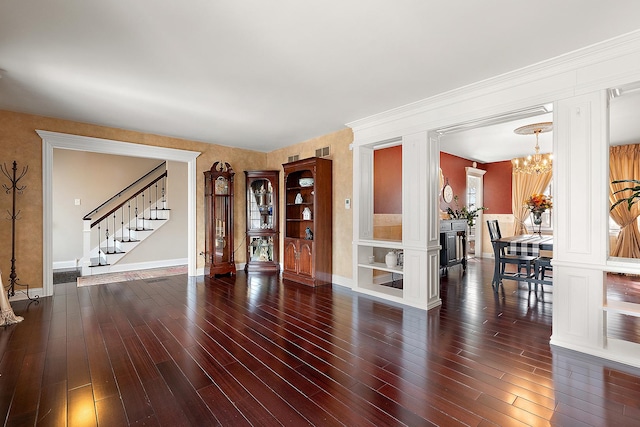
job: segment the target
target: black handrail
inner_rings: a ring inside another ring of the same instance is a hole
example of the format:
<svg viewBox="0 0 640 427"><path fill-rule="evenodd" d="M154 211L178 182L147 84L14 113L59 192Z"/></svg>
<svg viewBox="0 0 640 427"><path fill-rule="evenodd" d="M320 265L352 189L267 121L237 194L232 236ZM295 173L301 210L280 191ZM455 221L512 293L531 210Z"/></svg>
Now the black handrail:
<svg viewBox="0 0 640 427"><path fill-rule="evenodd" d="M128 186L120 191L96 208L91 211L83 217L83 220L91 220L91 216L97 213L102 208L110 203L117 198L121 197L124 193L146 178L151 175L159 169L164 166L166 167L166 161L165 161ZM160 177L154 181L154 183L158 181ZM165 173L161 177L167 175L165 170ZM93 227L95 223L91 226ZM112 213L113 211L109 212Z"/></svg>
<svg viewBox="0 0 640 427"><path fill-rule="evenodd" d="M92 222L91 227L92 228L106 218L126 204L129 200L133 199L143 192L168 175L167 170L161 175L159 176L139 190L126 200L113 208L110 211L103 215L96 221ZM91 218L84 217L85 220L90 220ZM146 176L150 174L144 175ZM130 188L131 186L127 187Z"/></svg>

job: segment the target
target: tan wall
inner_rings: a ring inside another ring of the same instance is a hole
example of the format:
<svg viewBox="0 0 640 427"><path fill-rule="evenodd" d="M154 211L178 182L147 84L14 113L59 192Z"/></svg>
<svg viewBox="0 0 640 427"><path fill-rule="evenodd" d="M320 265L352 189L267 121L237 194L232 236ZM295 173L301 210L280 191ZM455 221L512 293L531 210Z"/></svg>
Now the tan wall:
<svg viewBox="0 0 640 427"><path fill-rule="evenodd" d="M22 195L17 196L17 207L21 210L20 217L16 224L16 263L19 282L35 287L42 287L42 258L43 246L42 219L43 215L42 172L42 140L35 130L44 130L168 148L174 148L202 152L197 161L197 236L196 243L199 250L204 248L204 233L203 202L204 182L203 173L210 168L214 161L223 160L231 164L236 173L236 187L235 212L239 213L234 226L235 236L239 236L235 245L237 247L245 233L244 211L245 207L244 188L244 169L263 169L266 162L266 154L242 149L124 130L0 110L0 164L4 163L10 169L14 160L18 161L18 169L28 165L29 171L19 183L26 186ZM5 285L10 272L11 260L11 222L4 220L0 228L0 267ZM11 196L0 193L0 213L11 209ZM240 248L236 253L238 262L244 262L246 258L244 248ZM198 256L197 267L204 267L204 259ZM0 176L1 183L8 183L8 179Z"/></svg>
<svg viewBox="0 0 640 427"><path fill-rule="evenodd" d="M352 197L352 153L348 148L354 137L350 129L345 129L269 153L263 153L230 147L63 120L0 110L0 164L4 163L10 169L14 160L18 161L18 169L28 165L29 171L19 183L27 187L17 199L17 206L21 211L16 230L16 263L19 282L35 287L42 287L42 253L43 249L42 216L43 203L42 184L42 141L35 130L44 130L167 148L174 148L202 152L197 161L197 253L204 249L204 183L203 174L216 160L230 163L236 173L235 180L235 215L234 230L236 254L236 262L241 263L247 261L244 246L245 226L245 170L276 169L282 171L282 164L287 162L287 157L296 153L302 158L315 156L315 148L330 146L333 163L333 193L334 207L333 230L333 264L334 274L348 279L352 276L351 254L352 226L352 211L344 209L344 200ZM6 219L0 228L0 268L6 286L11 264L11 223ZM11 209L11 195L0 193L0 213ZM197 267L204 267L204 259L198 256ZM8 183L7 179L0 175L0 183Z"/></svg>
<svg viewBox="0 0 640 427"><path fill-rule="evenodd" d="M345 199L352 199L352 191L353 169L352 152L348 147L353 141L353 134L351 129L344 129L339 131L267 153L267 169L280 170L282 176L282 164L287 163L288 156L299 155L300 159L314 157L316 149L330 146L330 154L327 158L332 159L333 185L333 249L332 253L333 275L348 279L352 279L352 245L353 227L352 210L345 209ZM280 212L284 212L284 199L280 197ZM283 179L280 178L280 194L284 194ZM280 230L284 230L284 221L281 217ZM283 256L281 246L280 261Z"/></svg>

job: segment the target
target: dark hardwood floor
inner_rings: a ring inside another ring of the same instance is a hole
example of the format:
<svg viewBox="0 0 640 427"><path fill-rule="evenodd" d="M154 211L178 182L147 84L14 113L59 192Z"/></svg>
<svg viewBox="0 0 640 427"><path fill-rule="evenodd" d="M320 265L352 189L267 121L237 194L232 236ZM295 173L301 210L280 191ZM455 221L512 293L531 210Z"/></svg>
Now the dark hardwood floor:
<svg viewBox="0 0 640 427"><path fill-rule="evenodd" d="M513 282L505 281L505 297L495 295L490 286L493 262L472 260L465 275L457 265L442 280L442 306L429 312L390 304L357 294L336 285L313 289L292 283L282 284L276 276L246 275L216 279L189 279L185 275L77 288L74 283L55 285L55 295L35 303L13 302L14 311L25 318L22 323L0 329L0 412L5 425L80 426L201 426L284 425L351 426L490 425L623 426L640 425L640 371L549 347L553 297L549 287L539 300Z"/></svg>

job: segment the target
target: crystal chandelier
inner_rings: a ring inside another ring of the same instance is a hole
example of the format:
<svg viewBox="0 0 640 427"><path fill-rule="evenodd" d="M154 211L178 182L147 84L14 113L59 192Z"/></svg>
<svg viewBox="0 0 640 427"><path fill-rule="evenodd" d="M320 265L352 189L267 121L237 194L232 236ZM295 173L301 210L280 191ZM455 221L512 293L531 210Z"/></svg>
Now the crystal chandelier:
<svg viewBox="0 0 640 427"><path fill-rule="evenodd" d="M545 122L541 123L536 123L520 127L514 130L515 133L521 135L528 135L535 134L536 140L535 153L526 157L512 159L513 171L514 172L530 174L538 174L550 172L552 169L552 154L540 154L540 149L538 140L539 134L551 131L553 127L552 122Z"/></svg>

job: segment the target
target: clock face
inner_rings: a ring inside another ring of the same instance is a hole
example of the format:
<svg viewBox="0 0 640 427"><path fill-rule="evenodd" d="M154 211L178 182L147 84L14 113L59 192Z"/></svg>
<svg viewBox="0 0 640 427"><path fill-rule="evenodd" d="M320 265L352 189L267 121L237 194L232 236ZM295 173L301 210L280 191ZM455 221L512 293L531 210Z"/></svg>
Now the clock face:
<svg viewBox="0 0 640 427"><path fill-rule="evenodd" d="M446 203L450 203L453 199L453 192L452 187L448 184L447 183L443 189L443 198Z"/></svg>
<svg viewBox="0 0 640 427"><path fill-rule="evenodd" d="M228 194L228 180L223 177L218 177L215 181L215 186L214 188L215 194L221 195L225 195Z"/></svg>

